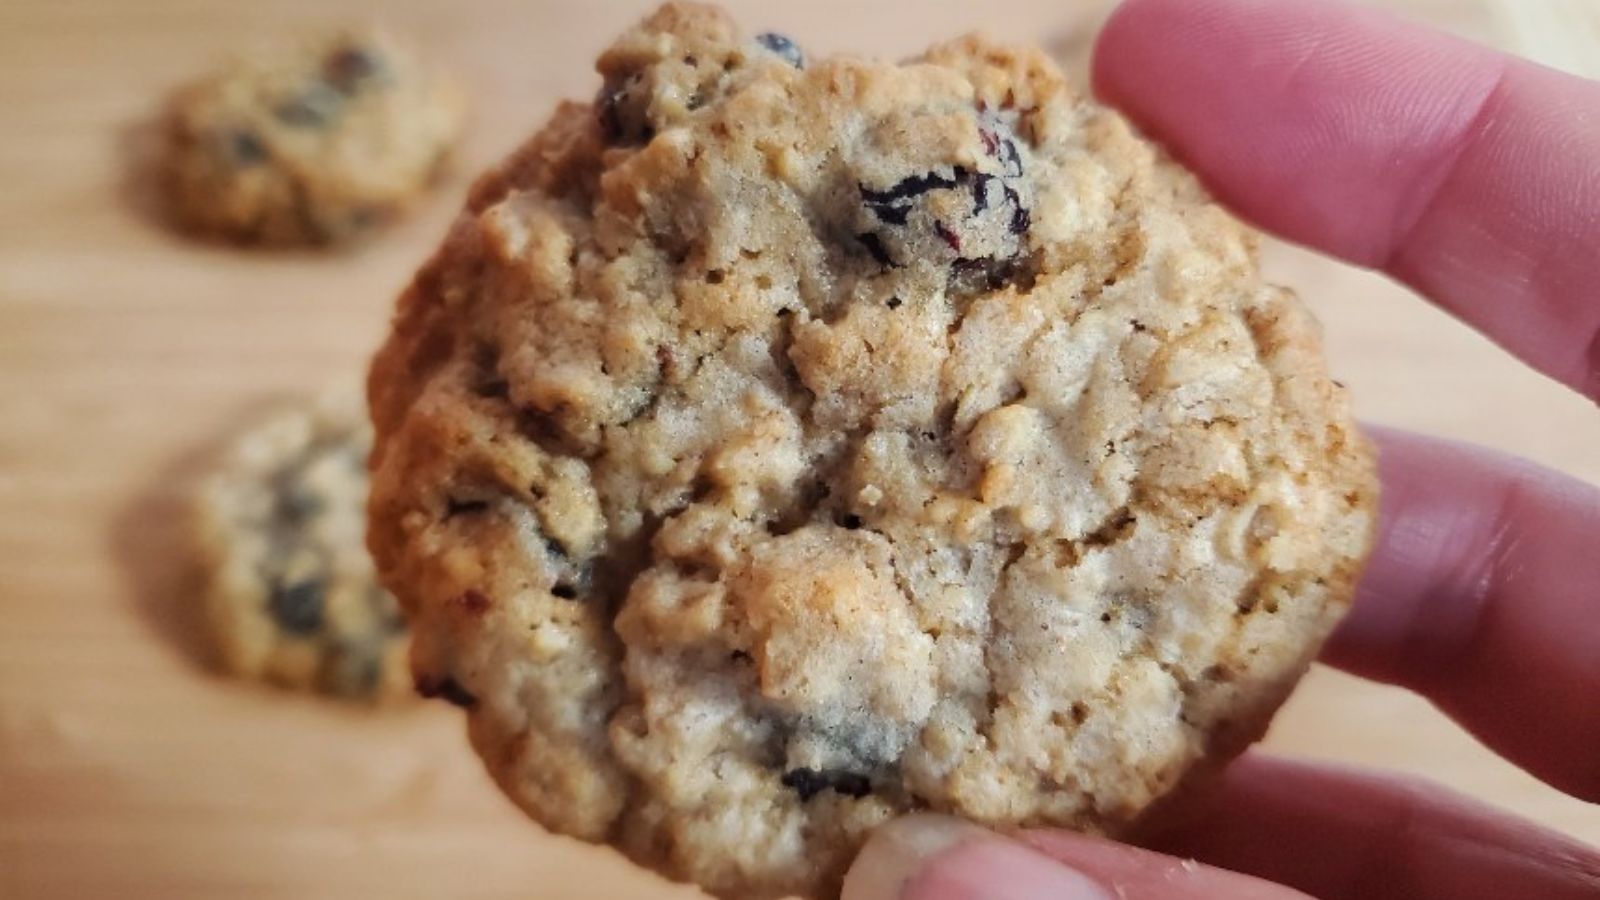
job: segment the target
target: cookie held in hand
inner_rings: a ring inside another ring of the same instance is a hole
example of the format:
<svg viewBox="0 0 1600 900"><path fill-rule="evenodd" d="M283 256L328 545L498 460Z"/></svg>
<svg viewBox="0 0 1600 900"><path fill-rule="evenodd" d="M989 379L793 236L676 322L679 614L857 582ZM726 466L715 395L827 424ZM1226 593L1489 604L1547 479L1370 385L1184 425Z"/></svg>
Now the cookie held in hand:
<svg viewBox="0 0 1600 900"><path fill-rule="evenodd" d="M1315 323L1289 291L1261 283L1251 235L1114 113L1073 92L1043 54L961 38L902 65L802 54L789 39L747 38L709 7L670 4L621 37L598 60L604 82L593 104L566 103L528 143L480 180L446 241L401 299L393 332L370 373L377 434L370 537L381 575L413 616L419 682L467 710L473 742L504 790L551 830L614 845L639 862L727 897L832 896L852 855L875 826L909 810L938 809L994 826L1049 823L1113 835L1193 771L1220 764L1255 739L1349 601L1373 531L1376 488L1370 452L1322 361Z"/></svg>

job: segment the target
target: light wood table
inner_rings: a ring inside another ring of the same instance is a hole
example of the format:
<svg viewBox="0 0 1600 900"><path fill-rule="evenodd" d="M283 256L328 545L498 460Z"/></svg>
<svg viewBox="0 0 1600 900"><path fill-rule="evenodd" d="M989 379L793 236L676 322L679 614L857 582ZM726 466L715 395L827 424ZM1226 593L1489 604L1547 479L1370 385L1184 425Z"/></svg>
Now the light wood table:
<svg viewBox="0 0 1600 900"><path fill-rule="evenodd" d="M144 189L126 177L129 148L163 90L229 47L319 23L375 15L419 36L469 80L479 98L464 168L480 169L532 128L559 97L592 94L591 55L645 4L516 0L358 2L175 0L3 0L0 4L0 621L0 897L689 897L605 853L542 834L497 795L467 748L456 713L438 704L392 714L364 713L229 683L196 666L183 614L193 583L183 564L182 495L205 449L254 407L357 371L382 330L392 298L447 223L465 182L457 178L418 217L360 252L338 256L238 252L182 241L151 223ZM1325 320L1335 364L1366 418L1494 444L1600 482L1600 418L1592 407L1502 357L1489 344L1381 279L1276 247L1269 255L1275 273L1302 288ZM1561 796L1492 757L1416 697L1318 671L1289 705L1269 741L1280 751L1413 770L1585 838L1600 842L1600 810ZM734 3L745 23L786 30L810 46L899 54L980 22L976 5L826 0L807 3ZM1075 45L1073 28L1102 4L993 0L983 5L1000 36ZM1417 16L1487 40L1508 41L1540 30L1471 1L1404 3Z"/></svg>

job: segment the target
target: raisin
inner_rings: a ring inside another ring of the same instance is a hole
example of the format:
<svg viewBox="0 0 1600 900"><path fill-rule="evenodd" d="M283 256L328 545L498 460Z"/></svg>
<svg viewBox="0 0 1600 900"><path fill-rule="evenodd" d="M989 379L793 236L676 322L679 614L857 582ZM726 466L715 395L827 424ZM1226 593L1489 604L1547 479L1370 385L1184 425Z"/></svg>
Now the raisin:
<svg viewBox="0 0 1600 900"><path fill-rule="evenodd" d="M288 584L274 583L269 593L269 607L274 619L285 632L296 635L308 635L317 631L323 624L325 600L325 586L319 579L311 579Z"/></svg>
<svg viewBox="0 0 1600 900"><path fill-rule="evenodd" d="M903 226L907 224L910 209L909 205L903 206L881 205L868 202L867 207L880 220L890 225Z"/></svg>
<svg viewBox="0 0 1600 900"><path fill-rule="evenodd" d="M1006 285L1016 274L1014 260L989 257L975 258L958 258L952 263L947 289L951 294L962 295L999 289Z"/></svg>
<svg viewBox="0 0 1600 900"><path fill-rule="evenodd" d="M318 81L297 95L279 103L274 110L274 115L282 122L293 127L308 128L320 128L326 126L336 117L343 102L338 93L324 83Z"/></svg>
<svg viewBox="0 0 1600 900"><path fill-rule="evenodd" d="M567 553L560 543L547 535L544 539L547 554L553 560L559 562L566 562L568 559Z"/></svg>
<svg viewBox="0 0 1600 900"><path fill-rule="evenodd" d="M848 530L857 530L863 527L864 522L861 516L853 513L848 513L841 516L836 520L839 526Z"/></svg>
<svg viewBox="0 0 1600 900"><path fill-rule="evenodd" d="M861 243L878 263L885 267L894 267L894 263L883 243L881 237L875 233L868 232L856 235L857 240Z"/></svg>
<svg viewBox="0 0 1600 900"><path fill-rule="evenodd" d="M972 180L974 204L974 213L981 213L987 210L990 202L989 191L991 185L996 178L992 175L977 173Z"/></svg>
<svg viewBox="0 0 1600 900"><path fill-rule="evenodd" d="M979 135L988 156L1001 160L1005 167L1005 175L1009 177L1019 177L1023 170L1020 155L1014 140L1009 137L1003 137L995 130L979 126Z"/></svg>
<svg viewBox="0 0 1600 900"><path fill-rule="evenodd" d="M1005 138L1000 141L1000 150L999 157L1006 167L1005 174L1010 177L1020 177L1023 173L1023 169L1020 155L1013 140L1009 138Z"/></svg>
<svg viewBox="0 0 1600 900"><path fill-rule="evenodd" d="M492 604L491 598L476 589L468 589L456 598L456 605L468 614L481 615L489 610Z"/></svg>
<svg viewBox="0 0 1600 900"><path fill-rule="evenodd" d="M325 502L321 496L306 489L304 485L292 482L283 487L277 498L275 514L293 526L303 525L325 509Z"/></svg>
<svg viewBox="0 0 1600 900"><path fill-rule="evenodd" d="M448 520L457 516L480 513L488 510L489 504L486 500L466 499L459 499L451 497L446 499L446 506L444 518Z"/></svg>
<svg viewBox="0 0 1600 900"><path fill-rule="evenodd" d="M658 366L658 371L662 379L671 379L678 368L676 356L672 348L666 344L659 344L656 349L655 355Z"/></svg>
<svg viewBox="0 0 1600 900"><path fill-rule="evenodd" d="M416 692L424 698L430 699L439 698L463 709L472 710L478 702L477 697L465 689L453 677L445 676L438 678L419 675L414 682Z"/></svg>
<svg viewBox="0 0 1600 900"><path fill-rule="evenodd" d="M508 381L497 376L485 378L474 385L473 390L476 395L485 399L505 400L509 398L509 385Z"/></svg>
<svg viewBox="0 0 1600 900"><path fill-rule="evenodd" d="M980 102L977 132L984 157L994 161L981 163L989 172L963 165L925 170L902 178L881 189L856 182L864 213L872 215L875 238L857 237L881 264L907 266L917 258L950 264L949 286L964 294L1004 283L1015 268L1013 262L1025 248L1020 238L1031 229L1031 212L1025 205L1018 180L1024 173L1023 157L1009 123L986 113ZM949 201L959 202L970 196L970 212L954 212ZM960 191L936 203L923 199L937 191ZM906 228L899 231L878 225Z"/></svg>
<svg viewBox="0 0 1600 900"><path fill-rule="evenodd" d="M762 46L781 57L797 69L805 69L805 61L803 52L791 39L784 35L774 32L766 32L756 36L755 40Z"/></svg>
<svg viewBox="0 0 1600 900"><path fill-rule="evenodd" d="M886 302L886 307L892 310L897 309L902 305L903 301L897 296L891 296Z"/></svg>
<svg viewBox="0 0 1600 900"><path fill-rule="evenodd" d="M863 184L858 186L864 200L870 205L890 205L909 200L935 189L946 189L956 187L966 176L966 169L961 166L954 166L952 175L947 177L933 171L925 175L913 175L905 178L885 190L874 190Z"/></svg>
<svg viewBox="0 0 1600 900"><path fill-rule="evenodd" d="M654 133L643 110L632 108L638 106L632 93L642 78L637 72L618 83L607 82L602 88L595 102L596 113L605 138L610 143L634 144L648 142Z"/></svg>
<svg viewBox="0 0 1600 900"><path fill-rule="evenodd" d="M979 129L987 148L992 149L994 156L1005 161L1007 176L974 171L962 166L952 166L948 175L939 170L907 176L884 190L857 183L865 209L884 225L907 226L917 200L929 192L958 189L971 194L971 218L985 217L983 222L971 221L974 230L966 232L967 220L953 221L934 219L931 224L932 235L960 260L989 258L991 262L1016 256L1017 247L994 246L993 230L985 223L994 221L1001 233L1019 237L1031 228L1031 213L1023 204L1020 192L1007 180L1021 173L1020 157L1012 140L987 129ZM881 264L890 265L895 257L926 252L915 235L879 231L875 239L857 236ZM969 283L968 272L954 273L960 281Z"/></svg>
<svg viewBox="0 0 1600 900"><path fill-rule="evenodd" d="M354 92L366 81L373 79L383 73L385 67L382 60L374 51L359 47L344 47L330 54L324 61L323 76L326 81L342 92L348 94Z"/></svg>
<svg viewBox="0 0 1600 900"><path fill-rule="evenodd" d="M564 583L557 583L551 590L551 594L555 597L566 600L576 600L578 596L578 591L576 587L570 584Z"/></svg>
<svg viewBox="0 0 1600 900"><path fill-rule="evenodd" d="M228 157L234 165L241 167L250 167L264 163L269 158L268 150L258 135L252 131L240 129L228 132L224 144Z"/></svg>
<svg viewBox="0 0 1600 900"><path fill-rule="evenodd" d="M595 102L596 115L607 141L614 142L620 139L623 131L619 109L623 96L618 89L609 89L603 88Z"/></svg>
<svg viewBox="0 0 1600 900"><path fill-rule="evenodd" d="M1009 227L1012 234L1020 236L1026 233L1031 226L1031 211L1017 203Z"/></svg>
<svg viewBox="0 0 1600 900"><path fill-rule="evenodd" d="M1006 184L1005 189L1002 193L1006 203L1011 206L1011 234L1022 234L1029 225L1030 213L1022 205L1022 197L1016 192L1016 188ZM1021 227L1017 227L1019 219L1021 219Z"/></svg>
<svg viewBox="0 0 1600 900"><path fill-rule="evenodd" d="M1125 538L1137 524L1137 518L1128 508L1122 508L1095 531L1082 538L1080 544L1093 547L1107 546Z"/></svg>
<svg viewBox="0 0 1600 900"><path fill-rule="evenodd" d="M865 775L839 770L818 770L801 767L784 773L780 780L783 785L794 790L799 794L802 801L807 801L825 790L832 790L840 794L856 798L864 797L872 791L870 781Z"/></svg>

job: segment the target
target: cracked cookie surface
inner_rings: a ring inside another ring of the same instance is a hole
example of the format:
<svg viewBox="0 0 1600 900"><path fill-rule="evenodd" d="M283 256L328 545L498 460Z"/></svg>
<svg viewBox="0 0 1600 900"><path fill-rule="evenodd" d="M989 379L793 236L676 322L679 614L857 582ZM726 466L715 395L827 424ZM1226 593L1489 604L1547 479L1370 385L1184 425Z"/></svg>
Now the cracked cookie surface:
<svg viewBox="0 0 1600 900"><path fill-rule="evenodd" d="M539 821L726 896L830 895L871 828L908 809L938 809L994 825L1050 823L1114 834L1191 771L1220 763L1256 737L1348 602L1373 529L1375 485L1369 452L1321 358L1315 324L1290 292L1261 283L1250 235L1116 115L1073 92L1043 55L961 38L902 65L805 55L788 39L744 37L715 9L672 4L622 36L600 57L597 101L562 105L542 131L477 183L450 235L404 296L368 384L377 433L370 541L382 574L414 617L418 684L466 709L473 742L503 789Z"/></svg>
<svg viewBox="0 0 1600 900"><path fill-rule="evenodd" d="M379 31L340 31L291 48L243 57L177 91L168 105L162 177L174 218L190 229L248 242L321 245L350 241L399 216L441 175L461 126L461 98L451 82L422 64L409 49Z"/></svg>
<svg viewBox="0 0 1600 900"><path fill-rule="evenodd" d="M243 433L199 490L195 509L197 529L208 572L207 617L221 661L229 672L286 687L356 699L380 701L410 697L412 685L406 657L408 643L404 621L395 598L379 585L363 540L368 484L365 462L372 436L355 391L331 391L313 401L282 409Z"/></svg>

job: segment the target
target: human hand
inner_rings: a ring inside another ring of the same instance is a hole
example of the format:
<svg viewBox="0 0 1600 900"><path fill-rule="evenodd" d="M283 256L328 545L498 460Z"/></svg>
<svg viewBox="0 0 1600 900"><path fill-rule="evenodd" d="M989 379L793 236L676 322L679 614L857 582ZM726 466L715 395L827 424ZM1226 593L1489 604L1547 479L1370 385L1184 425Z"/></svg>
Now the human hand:
<svg viewBox="0 0 1600 900"><path fill-rule="evenodd" d="M1483 332L1531 366L1600 402L1600 86L1395 21L1377 12L1320 0L1130 0L1112 17L1096 49L1095 88L1202 175L1219 198L1266 229L1400 279ZM912 817L879 829L845 880L844 900L1144 900L1323 898L1600 898L1600 851L1430 785L1381 774L1246 755L1142 850L1050 829L1000 836L939 816ZM1380 431L1383 534L1352 611L1323 654L1326 661L1357 674L1417 690L1514 763L1575 797L1600 803L1600 489L1489 451L1392 431Z"/></svg>

